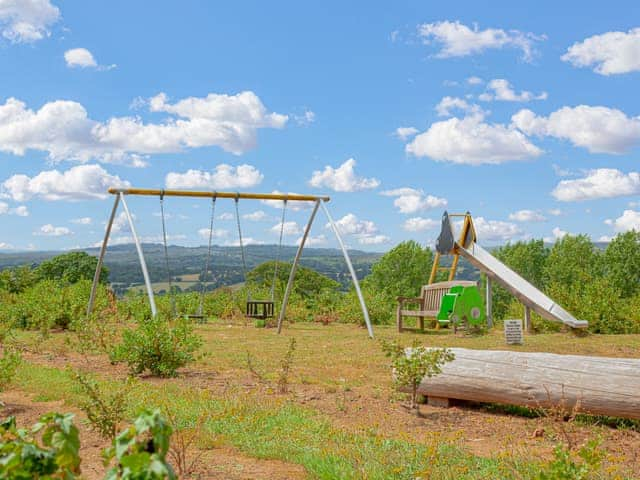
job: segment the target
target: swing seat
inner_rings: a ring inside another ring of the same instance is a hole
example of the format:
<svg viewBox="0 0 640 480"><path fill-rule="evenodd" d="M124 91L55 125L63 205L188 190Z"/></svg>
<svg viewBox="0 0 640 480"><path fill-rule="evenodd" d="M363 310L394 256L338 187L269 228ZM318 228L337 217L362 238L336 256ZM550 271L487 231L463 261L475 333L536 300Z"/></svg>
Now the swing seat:
<svg viewBox="0 0 640 480"><path fill-rule="evenodd" d="M250 318L259 319L269 319L274 318L274 301L247 301L246 306L246 317Z"/></svg>

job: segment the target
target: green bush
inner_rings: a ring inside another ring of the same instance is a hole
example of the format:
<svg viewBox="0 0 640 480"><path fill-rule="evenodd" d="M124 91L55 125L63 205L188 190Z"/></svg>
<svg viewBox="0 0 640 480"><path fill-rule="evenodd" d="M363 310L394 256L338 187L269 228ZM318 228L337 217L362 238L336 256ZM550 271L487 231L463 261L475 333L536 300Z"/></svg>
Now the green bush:
<svg viewBox="0 0 640 480"><path fill-rule="evenodd" d="M71 480L77 478L80 473L80 462L79 453L80 443L78 430L73 423L73 414L50 413L43 416L30 430L17 428L15 417L11 417L0 423L0 479L27 480L36 479L49 480L58 479Z"/></svg>
<svg viewBox="0 0 640 480"><path fill-rule="evenodd" d="M2 357L0 357L0 393L9 386L15 376L17 369L21 362L21 356L19 352L5 346L3 352Z"/></svg>
<svg viewBox="0 0 640 480"><path fill-rule="evenodd" d="M384 293L376 290L363 284L362 291L372 324L391 324L394 320L396 301ZM364 319L361 307L355 289L351 289L348 293L343 296L336 309L338 317L342 322L364 325Z"/></svg>
<svg viewBox="0 0 640 480"><path fill-rule="evenodd" d="M133 374L140 374L148 370L152 375L164 377L175 376L178 368L182 367L195 360L194 354L202 344L201 338L195 333L191 322L183 318L168 321L159 316L140 320L135 327L124 330L122 337L122 343L114 349L111 356L112 360L126 363Z"/></svg>

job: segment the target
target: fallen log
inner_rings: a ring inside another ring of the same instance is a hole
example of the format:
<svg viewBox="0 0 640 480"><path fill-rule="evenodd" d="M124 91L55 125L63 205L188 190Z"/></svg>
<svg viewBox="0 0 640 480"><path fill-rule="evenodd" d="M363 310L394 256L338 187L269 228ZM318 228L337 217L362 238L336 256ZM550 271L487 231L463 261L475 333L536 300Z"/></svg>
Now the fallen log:
<svg viewBox="0 0 640 480"><path fill-rule="evenodd" d="M440 375L423 379L417 391L432 400L433 404L446 405L450 399L538 407L552 407L562 405L570 411L577 403L579 412L635 419L640 419L640 359L632 359L508 351L492 351L451 348L456 358L444 366Z"/></svg>

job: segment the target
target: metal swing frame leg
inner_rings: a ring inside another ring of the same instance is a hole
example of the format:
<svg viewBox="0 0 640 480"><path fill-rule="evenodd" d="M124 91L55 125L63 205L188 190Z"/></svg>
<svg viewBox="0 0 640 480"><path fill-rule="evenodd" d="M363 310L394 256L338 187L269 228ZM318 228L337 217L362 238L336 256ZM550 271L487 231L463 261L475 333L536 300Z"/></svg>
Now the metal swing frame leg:
<svg viewBox="0 0 640 480"><path fill-rule="evenodd" d="M87 309L87 316L92 313L95 301L101 271L108 242L119 203L122 203L123 208L129 224L133 239L135 244L143 274L151 311L153 317L157 316L157 311L154 294L149 275L141 244L134 225L133 219L126 203L124 193L120 192L116 196L110 217L106 227L105 236L102 244L92 287L89 303Z"/></svg>

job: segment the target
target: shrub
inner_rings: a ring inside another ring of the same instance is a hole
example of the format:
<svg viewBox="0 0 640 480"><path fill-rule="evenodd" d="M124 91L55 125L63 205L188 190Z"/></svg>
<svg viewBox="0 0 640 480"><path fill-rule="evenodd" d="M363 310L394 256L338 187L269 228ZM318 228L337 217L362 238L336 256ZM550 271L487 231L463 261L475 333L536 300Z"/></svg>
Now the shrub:
<svg viewBox="0 0 640 480"><path fill-rule="evenodd" d="M391 359L391 366L394 372L394 380L399 387L409 388L411 396L411 409L416 408L417 404L417 388L425 376L430 378L441 373L443 364L451 361L455 358L453 353L447 349L428 348L421 346L418 340L414 340L409 350L395 342L382 341L382 348L386 356Z"/></svg>
<svg viewBox="0 0 640 480"><path fill-rule="evenodd" d="M80 473L80 462L79 453L80 443L78 430L73 423L73 414L50 413L41 417L39 421L29 430L16 428L15 417L11 417L0 423L0 478L21 480L34 479L60 479L71 480L76 478ZM35 434L40 434L40 439L35 438Z"/></svg>
<svg viewBox="0 0 640 480"><path fill-rule="evenodd" d="M557 445L554 450L554 458L548 465L544 466L538 476L538 480L586 480L592 478L600 478L593 475L600 470L600 466L604 455L600 448L598 440L592 440L580 449L577 454L578 458L574 458L570 449L562 445Z"/></svg>
<svg viewBox="0 0 640 480"><path fill-rule="evenodd" d="M176 479L176 475L166 459L169 448L172 430L166 420L161 414L159 410L152 411L144 410L136 419L133 425L122 431L115 439L112 447L106 450L104 455L107 464L115 459L116 464L108 471L105 480L153 480Z"/></svg>
<svg viewBox="0 0 640 480"><path fill-rule="evenodd" d="M18 351L5 347L3 351L3 355L0 358L0 392L7 388L11 383L21 362L21 356Z"/></svg>
<svg viewBox="0 0 640 480"><path fill-rule="evenodd" d="M280 369L278 374L277 387L278 393L284 394L289 392L289 376L291 368L293 361L293 357L296 347L296 339L292 337L289 343L288 348L280 363Z"/></svg>
<svg viewBox="0 0 640 480"><path fill-rule="evenodd" d="M194 354L202 344L202 340L194 331L191 322L183 318L178 318L172 321L167 321L156 315L156 317L139 321L134 329L127 329L123 332L122 343L116 347L112 353L112 360L126 363L133 374L141 374L148 369L152 375L166 377L176 376L177 369L195 360Z"/></svg>
<svg viewBox="0 0 640 480"><path fill-rule="evenodd" d="M116 384L100 384L88 375L76 372L73 376L83 397L80 403L80 407L85 413L91 425L103 438L113 440L116 435L119 425L124 421L128 405L128 398L134 384L132 379Z"/></svg>
<svg viewBox="0 0 640 480"><path fill-rule="evenodd" d="M385 294L370 287L365 285L362 290L368 310L371 322L374 324L389 324L393 321L396 305L396 301ZM337 307L337 314L341 321L348 323L354 323L364 325L364 319L362 311L355 289L351 289L347 294L345 294Z"/></svg>

